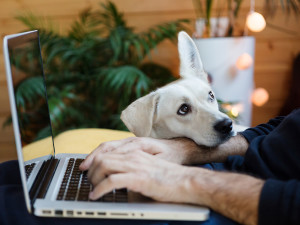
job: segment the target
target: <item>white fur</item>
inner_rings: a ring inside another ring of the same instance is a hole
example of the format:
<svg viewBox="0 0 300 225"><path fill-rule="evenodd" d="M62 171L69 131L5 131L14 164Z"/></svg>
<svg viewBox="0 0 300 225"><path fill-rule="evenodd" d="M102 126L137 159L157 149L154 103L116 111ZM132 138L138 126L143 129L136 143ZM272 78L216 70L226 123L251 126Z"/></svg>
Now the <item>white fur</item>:
<svg viewBox="0 0 300 225"><path fill-rule="evenodd" d="M128 106L122 113L121 118L129 130L137 136L160 138L165 138L186 137L191 139L200 145L211 146L215 146L223 142L226 137L222 136L213 128L216 123L229 117L218 110L217 100L211 101L209 98L209 92L212 91L207 79L207 75L204 71L200 55L192 39L184 32L180 32L178 36L178 47L180 59L180 73L181 79L171 83L137 100ZM182 104L187 104L191 106L191 112L184 116L177 114L178 110Z"/></svg>

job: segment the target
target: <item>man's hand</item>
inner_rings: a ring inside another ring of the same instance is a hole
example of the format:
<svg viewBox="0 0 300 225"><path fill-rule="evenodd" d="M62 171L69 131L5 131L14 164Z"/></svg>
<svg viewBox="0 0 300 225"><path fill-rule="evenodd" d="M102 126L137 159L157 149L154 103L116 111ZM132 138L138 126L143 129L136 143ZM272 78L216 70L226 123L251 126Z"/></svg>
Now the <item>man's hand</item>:
<svg viewBox="0 0 300 225"><path fill-rule="evenodd" d="M203 150L199 147L191 140L185 138L171 139L170 140L164 139L157 139L145 137L131 137L122 140L107 142L101 144L91 153L90 153L80 167L84 170L90 165L96 155L110 152L119 153L123 154L132 151L141 151L146 152L155 156L175 163L182 164L190 164L197 163L194 156L199 154L208 150Z"/></svg>
<svg viewBox="0 0 300 225"><path fill-rule="evenodd" d="M123 154L109 153L97 154L90 165L88 173L88 177L90 181L94 186L93 190L90 194L90 198L94 200L111 191L114 189L126 188L152 198L159 201L170 202L191 202L193 198L190 193L190 185L186 182L191 175L189 171L191 168L172 163L158 158L142 151L131 151Z"/></svg>
<svg viewBox="0 0 300 225"><path fill-rule="evenodd" d="M207 206L224 215L234 220L244 224L257 224L257 219L259 197L264 181L245 175L231 173L217 172L195 167L188 167L169 162L142 151L136 150L120 154L115 152L99 153L94 156L88 168L88 176L95 189L90 193L90 198L94 200L109 192L114 189L126 188L152 198L158 201L187 203L203 205Z"/></svg>
<svg viewBox="0 0 300 225"><path fill-rule="evenodd" d="M207 148L201 147L191 140L186 138L166 139L157 139L146 137L132 137L121 140L102 143L89 155L87 157L81 166L81 170L87 170L92 162L95 156L101 153L106 153L111 152L123 154L132 151L143 151L156 156L157 157L175 163L188 165L197 164L201 164L213 162L224 162L229 155L244 155L248 147L247 141L242 136L238 135L231 138L226 142L215 148Z"/></svg>

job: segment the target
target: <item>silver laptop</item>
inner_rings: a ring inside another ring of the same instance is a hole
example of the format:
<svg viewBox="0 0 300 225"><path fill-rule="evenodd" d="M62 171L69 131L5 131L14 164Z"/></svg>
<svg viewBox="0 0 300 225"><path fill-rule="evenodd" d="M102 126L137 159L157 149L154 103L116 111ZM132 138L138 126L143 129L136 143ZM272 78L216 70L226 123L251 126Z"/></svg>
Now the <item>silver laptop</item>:
<svg viewBox="0 0 300 225"><path fill-rule="evenodd" d="M132 219L171 220L202 221L209 218L209 209L197 206L184 204L168 204L156 202L126 189L115 190L105 195L96 201L89 200L88 194L92 188L88 181L86 173L78 170L78 166L86 155L80 154L55 154L55 146L53 140L47 97L45 77L44 76L38 30L22 33L9 35L4 38L4 54L11 110L17 153L25 199L28 211L38 216L55 217L107 218ZM39 158L28 159L25 153L30 154L28 146L38 142L43 144L39 151ZM30 85L26 88L26 82L36 82L40 85ZM28 94L23 98L18 97L25 89ZM42 117L43 123L38 122ZM31 90L27 88L37 87ZM39 130L43 131L36 135Z"/></svg>

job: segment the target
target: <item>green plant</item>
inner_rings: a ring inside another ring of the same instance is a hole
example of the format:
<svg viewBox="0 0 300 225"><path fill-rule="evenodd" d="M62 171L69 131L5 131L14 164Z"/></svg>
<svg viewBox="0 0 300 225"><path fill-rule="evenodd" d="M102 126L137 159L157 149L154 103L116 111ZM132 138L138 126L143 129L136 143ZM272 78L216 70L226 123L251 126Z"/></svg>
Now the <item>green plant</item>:
<svg viewBox="0 0 300 225"><path fill-rule="evenodd" d="M128 26L123 15L111 1L102 4L99 10L86 9L80 14L79 19L74 22L66 35L62 35L49 28L49 22L31 14L16 17L31 29L39 29L48 96L48 101L52 125L55 135L68 129L88 127L96 127L116 129L126 129L120 119L120 112L134 100L175 79L169 69L155 63L145 61L145 59L158 44L167 39L176 41L178 31L185 29L184 25L190 21L183 19L159 25L144 32L138 33ZM24 80L19 97L21 102L30 102L34 98L25 90L31 90L32 85L43 85L41 80L28 81ZM26 71L26 64L22 68ZM35 79L30 77L26 79Z"/></svg>

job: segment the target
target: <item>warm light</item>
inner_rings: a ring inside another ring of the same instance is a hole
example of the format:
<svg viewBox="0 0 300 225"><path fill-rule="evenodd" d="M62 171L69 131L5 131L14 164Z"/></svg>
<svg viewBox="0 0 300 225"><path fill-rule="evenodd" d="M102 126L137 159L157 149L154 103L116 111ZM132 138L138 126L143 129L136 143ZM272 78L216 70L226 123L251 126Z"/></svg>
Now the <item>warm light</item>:
<svg viewBox="0 0 300 225"><path fill-rule="evenodd" d="M236 104L232 106L231 110L230 110L232 115L236 117L238 117L239 114L241 114L239 113L243 111L243 104Z"/></svg>
<svg viewBox="0 0 300 225"><path fill-rule="evenodd" d="M246 24L249 29L254 32L258 32L262 31L265 27L266 26L266 22L263 16L259 13L253 11L249 13L246 20Z"/></svg>
<svg viewBox="0 0 300 225"><path fill-rule="evenodd" d="M236 67L241 70L244 70L248 68L253 64L253 60L251 56L247 53L244 53L240 56L239 57L236 62Z"/></svg>
<svg viewBox="0 0 300 225"><path fill-rule="evenodd" d="M238 117L239 113L239 111L235 108L234 107L231 109L231 113L234 117Z"/></svg>
<svg viewBox="0 0 300 225"><path fill-rule="evenodd" d="M222 104L223 109L224 109L229 112L235 117L238 117L239 115L243 110L244 109L243 104L240 103L232 105L227 103L223 103L225 104Z"/></svg>
<svg viewBox="0 0 300 225"><path fill-rule="evenodd" d="M257 106L261 106L265 104L268 100L269 99L269 95L267 91L263 88L258 88L254 90L252 94L252 103Z"/></svg>
<svg viewBox="0 0 300 225"><path fill-rule="evenodd" d="M230 104L226 103L223 103L225 104L222 104L222 106L225 110L229 111L233 108L232 107Z"/></svg>

